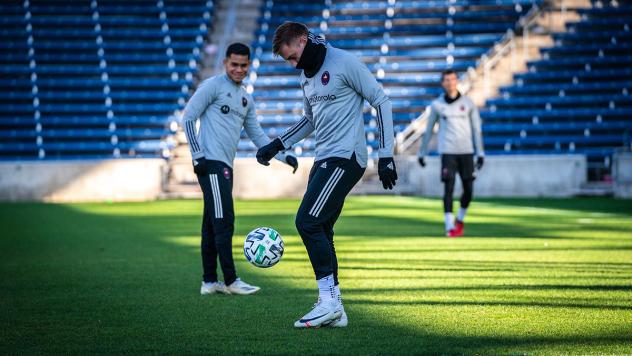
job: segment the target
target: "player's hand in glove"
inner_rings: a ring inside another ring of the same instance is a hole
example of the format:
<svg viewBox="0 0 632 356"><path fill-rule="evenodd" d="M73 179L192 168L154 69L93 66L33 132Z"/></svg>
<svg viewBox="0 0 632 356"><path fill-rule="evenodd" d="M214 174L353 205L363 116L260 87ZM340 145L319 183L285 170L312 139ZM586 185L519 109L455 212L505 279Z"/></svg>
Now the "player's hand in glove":
<svg viewBox="0 0 632 356"><path fill-rule="evenodd" d="M386 158L380 158L378 162L378 172L379 178L383 185L384 189L393 189L393 186L395 186L397 178L398 178L394 161L392 157Z"/></svg>
<svg viewBox="0 0 632 356"><path fill-rule="evenodd" d="M298 167L298 162L297 158L292 155L287 155L285 159L286 163L292 167L293 167L293 174L297 171Z"/></svg>
<svg viewBox="0 0 632 356"><path fill-rule="evenodd" d="M478 156L476 163L476 168L479 170L481 170L484 164L484 157L482 156Z"/></svg>
<svg viewBox="0 0 632 356"><path fill-rule="evenodd" d="M258 162L263 165L268 166L271 159L280 151L285 149L280 139L277 138L268 144L260 148L257 152L256 157Z"/></svg>
<svg viewBox="0 0 632 356"><path fill-rule="evenodd" d="M196 159L193 160L193 164L194 172L197 175L203 175L207 174L206 159L203 157Z"/></svg>
<svg viewBox="0 0 632 356"><path fill-rule="evenodd" d="M426 166L426 163L424 157L418 157L418 161L419 163L422 168Z"/></svg>

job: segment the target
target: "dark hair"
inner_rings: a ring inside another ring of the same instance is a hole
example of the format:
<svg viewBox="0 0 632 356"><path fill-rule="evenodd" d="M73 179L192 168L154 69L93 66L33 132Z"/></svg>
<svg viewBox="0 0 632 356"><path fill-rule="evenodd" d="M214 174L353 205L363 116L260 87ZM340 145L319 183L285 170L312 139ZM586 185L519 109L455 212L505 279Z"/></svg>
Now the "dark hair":
<svg viewBox="0 0 632 356"><path fill-rule="evenodd" d="M442 70L441 77L442 82L443 80L446 75L456 74L458 78L458 76L455 70L451 69L447 69L443 71Z"/></svg>
<svg viewBox="0 0 632 356"><path fill-rule="evenodd" d="M273 51L274 55L279 55L280 49L282 45L289 45L291 41L302 36L307 36L309 31L307 26L304 24L296 22L291 22L287 21L276 28L273 38Z"/></svg>
<svg viewBox="0 0 632 356"><path fill-rule="evenodd" d="M234 43L230 45L229 45L226 51L226 58L228 58L233 54L240 55L244 55L248 57L249 60L250 58L250 50L248 46L242 43Z"/></svg>

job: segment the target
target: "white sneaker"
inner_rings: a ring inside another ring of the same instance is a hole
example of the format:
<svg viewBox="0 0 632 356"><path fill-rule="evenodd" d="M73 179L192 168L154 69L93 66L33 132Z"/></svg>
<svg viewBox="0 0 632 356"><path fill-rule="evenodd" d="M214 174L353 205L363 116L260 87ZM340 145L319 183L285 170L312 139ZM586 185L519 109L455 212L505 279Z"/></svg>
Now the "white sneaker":
<svg viewBox="0 0 632 356"><path fill-rule="evenodd" d="M216 293L223 294L227 293L226 288L226 287L223 282L207 282L209 283L202 282L201 288L200 290L200 294L203 295L215 294Z"/></svg>
<svg viewBox="0 0 632 356"><path fill-rule="evenodd" d="M341 314L339 318L334 320L323 326L332 327L346 327L348 324L348 320L347 315L342 304L342 303L337 304L340 306Z"/></svg>
<svg viewBox="0 0 632 356"><path fill-rule="evenodd" d="M325 303L319 299L317 303L313 307L311 311L306 314L300 319L294 323L294 327L299 328L307 328L324 326L341 317L342 309L339 302L334 299Z"/></svg>
<svg viewBox="0 0 632 356"><path fill-rule="evenodd" d="M234 282L226 287L227 293L229 294L248 295L253 294L260 290L260 287L250 285L244 282L238 277Z"/></svg>

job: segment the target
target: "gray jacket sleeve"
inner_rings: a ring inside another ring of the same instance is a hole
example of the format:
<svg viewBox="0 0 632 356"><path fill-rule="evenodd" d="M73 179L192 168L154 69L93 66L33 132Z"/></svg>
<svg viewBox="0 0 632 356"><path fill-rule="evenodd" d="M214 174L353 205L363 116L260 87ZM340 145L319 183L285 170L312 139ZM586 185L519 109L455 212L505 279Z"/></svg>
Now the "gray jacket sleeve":
<svg viewBox="0 0 632 356"><path fill-rule="evenodd" d="M478 109L472 102L472 108L470 112L470 118L472 129L474 144L475 149L478 156L484 156L484 147L482 137L481 120Z"/></svg>
<svg viewBox="0 0 632 356"><path fill-rule="evenodd" d="M196 122L201 116L210 104L212 104L216 97L216 87L211 80L205 81L198 87L193 95L186 104L183 115L182 124L185 134L189 143L189 146L193 159L197 159L203 157L204 155L203 149L196 135Z"/></svg>
<svg viewBox="0 0 632 356"><path fill-rule="evenodd" d="M244 128L248 136L259 149L270 142L270 140L261 127L259 123L256 118L256 114L253 100L250 100L250 104L244 122ZM285 163L286 153L279 153L274 157L278 160Z"/></svg>
<svg viewBox="0 0 632 356"><path fill-rule="evenodd" d="M394 136L392 110L392 105L390 99L386 94L366 65L354 56L350 56L350 60L346 61L346 69L344 73L347 84L368 101L371 106L376 110L377 114L376 118L380 144L379 142L378 154L380 158L393 156L394 142Z"/></svg>
<svg viewBox="0 0 632 356"><path fill-rule="evenodd" d="M426 130L423 136L418 155L420 157L425 157L428 153L427 148L430 140L433 134L433 129L435 124L439 117L437 113L432 104L430 104L430 111L429 116L427 122Z"/></svg>
<svg viewBox="0 0 632 356"><path fill-rule="evenodd" d="M311 134L314 130L314 127L312 123L313 117L311 106L304 94L303 98L304 104L304 116L292 126L288 129L279 137L283 144L286 149L291 147L294 144L300 141Z"/></svg>

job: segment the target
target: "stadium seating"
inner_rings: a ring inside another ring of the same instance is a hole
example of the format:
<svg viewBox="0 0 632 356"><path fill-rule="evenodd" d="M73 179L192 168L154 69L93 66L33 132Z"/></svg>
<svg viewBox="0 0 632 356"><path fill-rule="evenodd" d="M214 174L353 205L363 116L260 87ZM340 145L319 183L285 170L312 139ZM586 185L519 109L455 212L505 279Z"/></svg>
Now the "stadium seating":
<svg viewBox="0 0 632 356"><path fill-rule="evenodd" d="M183 106L193 81L214 3L204 0L136 0L130 3L122 0L106 0L74 2L55 0L5 0L0 3L0 84L0 160L33 159L135 157L163 157L172 144L169 137L177 128L174 112Z"/></svg>
<svg viewBox="0 0 632 356"><path fill-rule="evenodd" d="M271 54L271 44L273 33L277 26L287 20L303 22L315 33L324 34L331 45L351 51L361 58L382 84L393 101L395 131L400 132L423 111L426 105L441 93L438 80L442 70L450 68L462 71L475 66L478 59L490 49L509 30L515 29L518 19L527 13L538 0L452 0L430 1L328 1L319 0L303 3L286 0L265 1L261 11L260 26L253 44L255 55L250 82L257 105L258 117L267 133L272 136L278 135L301 116L302 110L302 94L298 81L298 72ZM365 112L367 141L371 152L377 146L375 113L367 106ZM314 142L309 138L296 146L295 153L306 156L312 155ZM252 157L256 148L243 136L238 155Z"/></svg>
<svg viewBox="0 0 632 356"><path fill-rule="evenodd" d="M582 20L566 24L567 32L554 35L555 46L541 49L542 59L528 63L528 72L514 75L514 84L500 89L500 97L488 100L482 115L484 121L485 142L488 153L517 153L521 154L540 153L583 153L588 157L590 181L608 179L611 157L614 150L621 147L630 147L632 143L632 96L628 95L632 87L632 35L632 7L630 3L620 2L613 5L595 1L591 9L579 10Z"/></svg>

